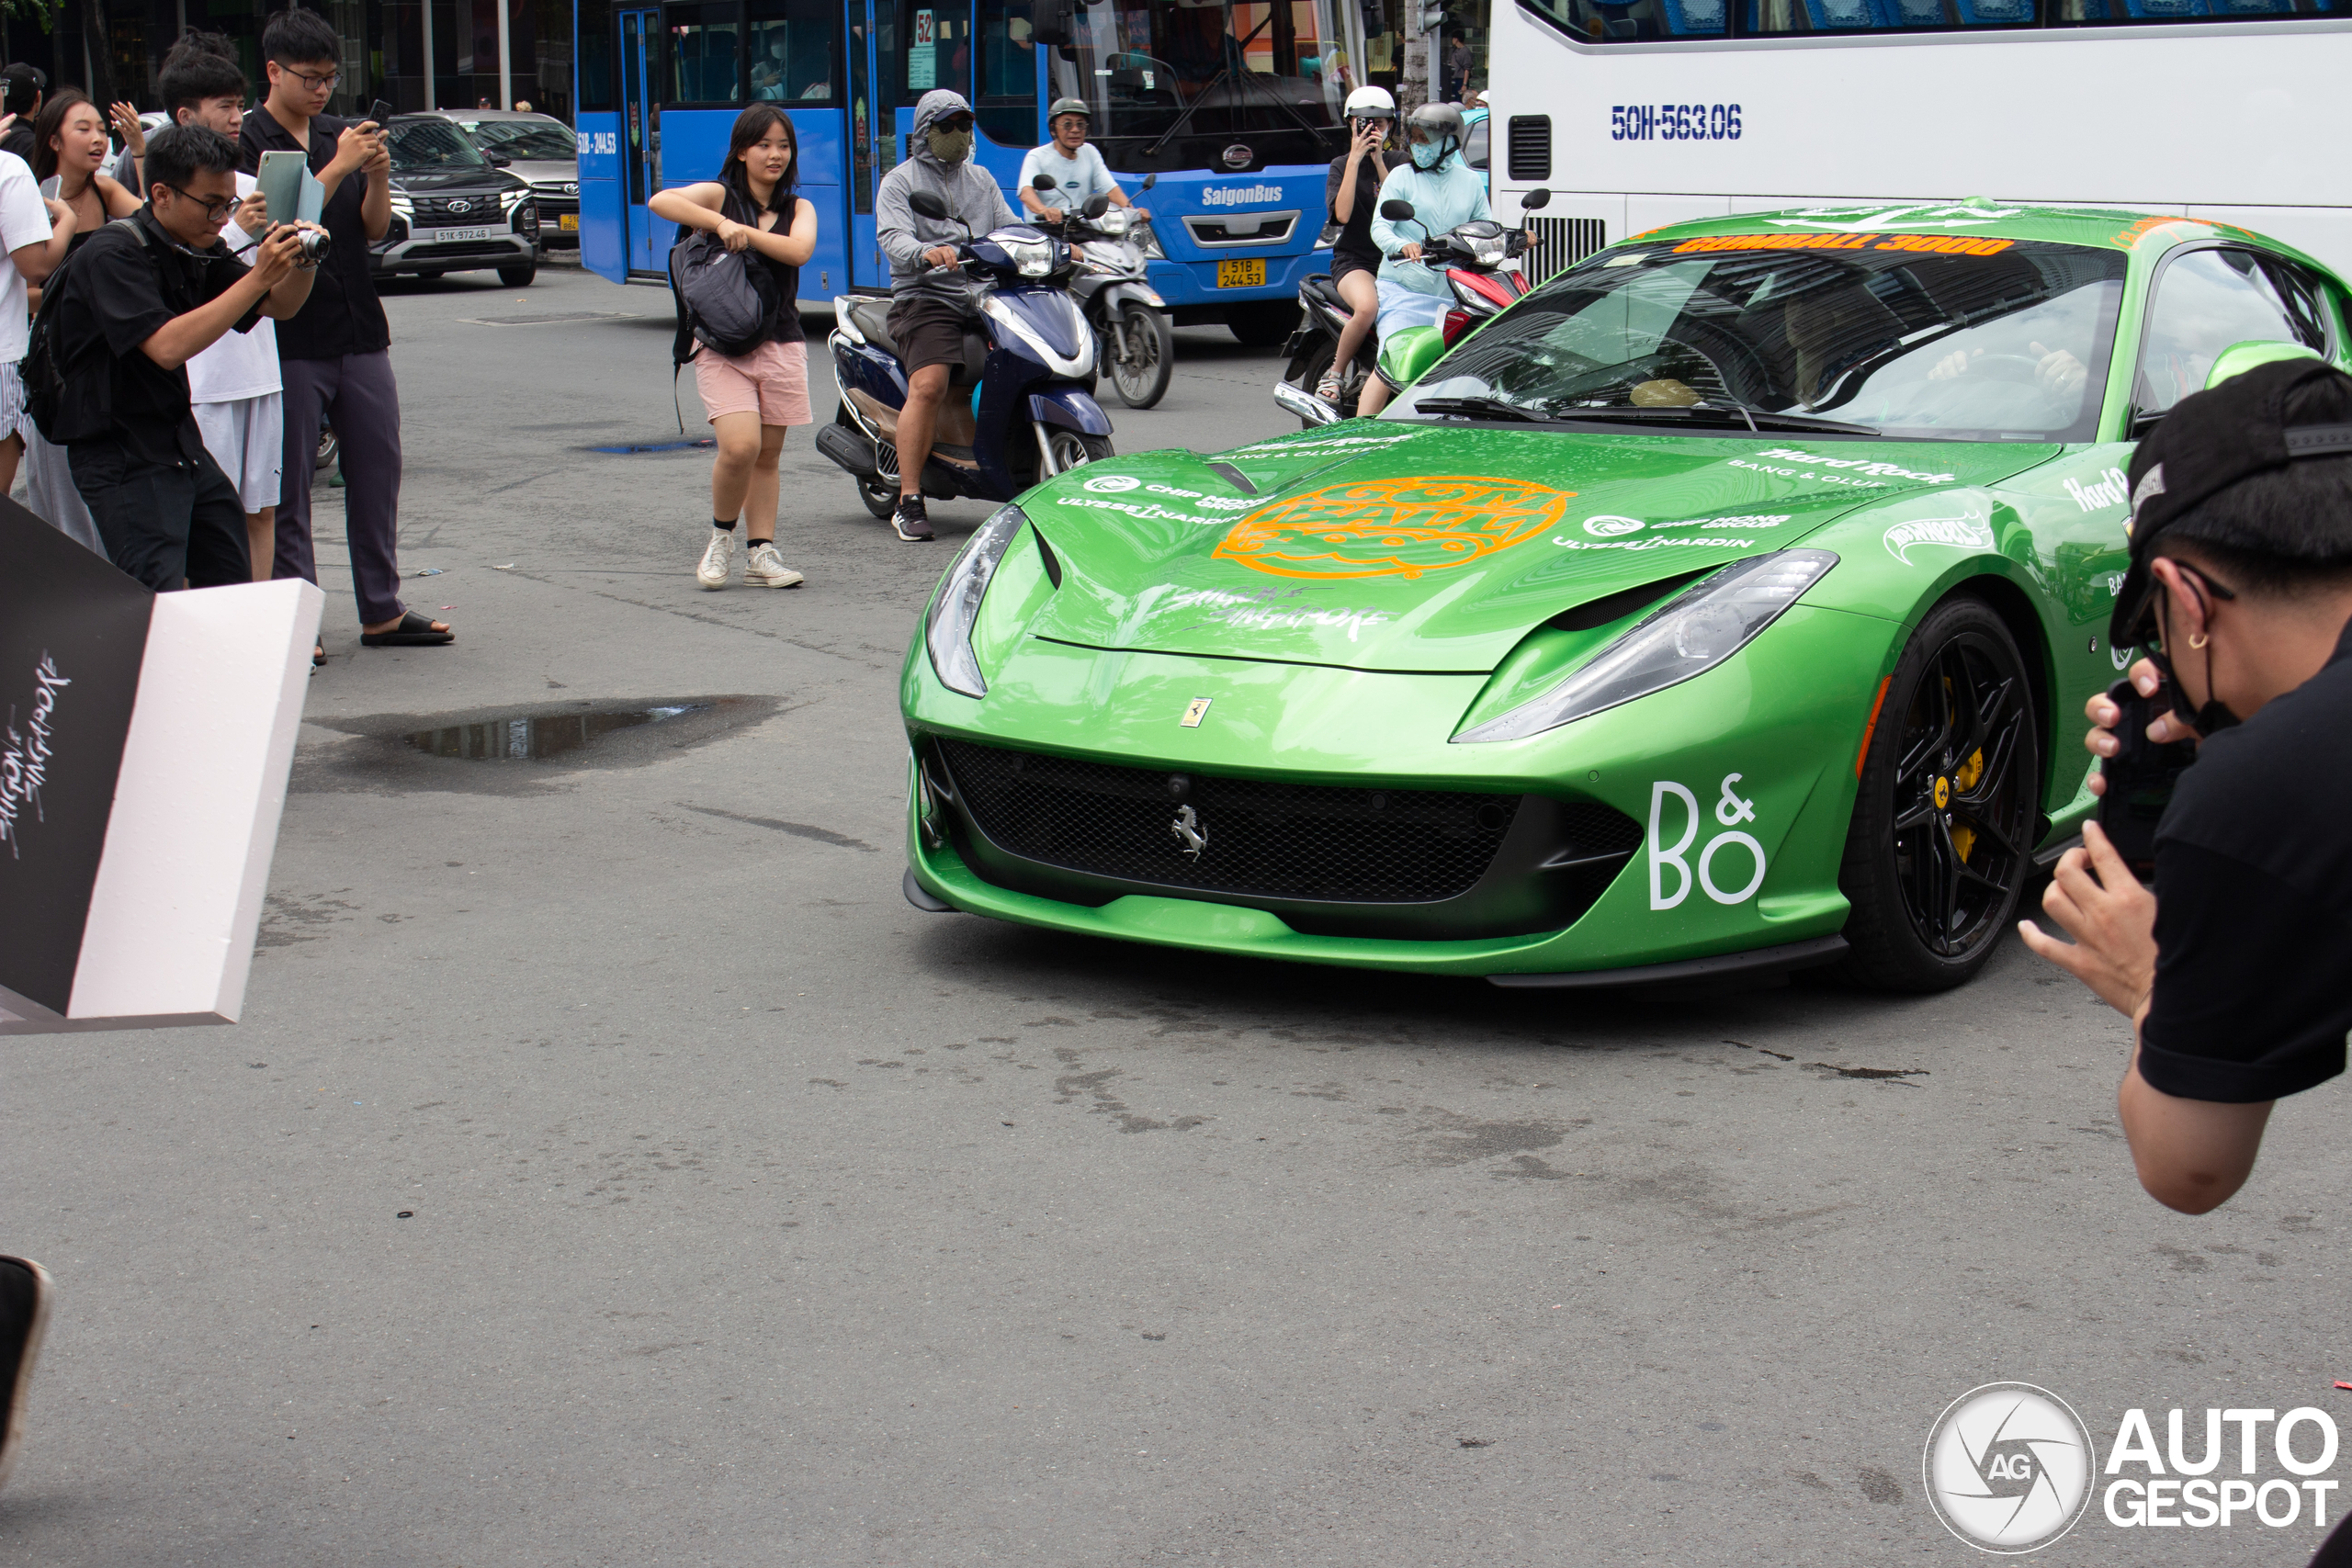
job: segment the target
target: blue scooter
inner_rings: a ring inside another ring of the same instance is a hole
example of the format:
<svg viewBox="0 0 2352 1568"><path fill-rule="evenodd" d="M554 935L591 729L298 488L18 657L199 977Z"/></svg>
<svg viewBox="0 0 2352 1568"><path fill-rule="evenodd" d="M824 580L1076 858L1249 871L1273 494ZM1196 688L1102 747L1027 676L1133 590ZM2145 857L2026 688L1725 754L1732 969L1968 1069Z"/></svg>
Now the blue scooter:
<svg viewBox="0 0 2352 1568"><path fill-rule="evenodd" d="M1096 336L1067 287L1077 262L1068 243L1037 228L1016 224L966 240L956 248L965 266L989 281L960 362L951 367L950 394L942 406L921 489L931 499L975 498L1002 502L1053 474L1114 455L1111 423L1094 398ZM835 298L836 326L829 339L842 396L834 423L818 433L817 448L856 479L861 500L876 519L890 515L902 482L894 435L907 396L907 376L888 329L888 299L845 296ZM915 210L934 222L954 221L937 195L918 191L910 199Z"/></svg>

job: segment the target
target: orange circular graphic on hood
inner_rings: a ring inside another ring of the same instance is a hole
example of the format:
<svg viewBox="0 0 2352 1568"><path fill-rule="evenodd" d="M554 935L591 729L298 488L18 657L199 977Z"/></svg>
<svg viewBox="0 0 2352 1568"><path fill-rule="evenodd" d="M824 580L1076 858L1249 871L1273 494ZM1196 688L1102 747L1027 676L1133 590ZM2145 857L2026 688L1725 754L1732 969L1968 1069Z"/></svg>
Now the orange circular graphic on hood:
<svg viewBox="0 0 2352 1568"><path fill-rule="evenodd" d="M1264 573L1301 578L1348 579L1386 576L1418 577L1424 572L1459 567L1558 525L1571 493L1514 480L1459 476L1430 476L1361 480L1332 486L1274 502L1240 521L1212 551Z"/></svg>

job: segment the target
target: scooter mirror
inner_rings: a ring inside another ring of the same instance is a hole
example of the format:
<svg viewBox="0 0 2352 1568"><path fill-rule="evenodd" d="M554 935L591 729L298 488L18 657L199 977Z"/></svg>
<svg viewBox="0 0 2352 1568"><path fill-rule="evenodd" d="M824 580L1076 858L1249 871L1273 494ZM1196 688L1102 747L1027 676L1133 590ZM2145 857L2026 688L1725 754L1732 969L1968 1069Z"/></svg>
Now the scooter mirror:
<svg viewBox="0 0 2352 1568"><path fill-rule="evenodd" d="M1150 174L1146 175L1141 183L1140 189L1146 191L1152 189L1156 184L1157 174Z"/></svg>
<svg viewBox="0 0 2352 1568"><path fill-rule="evenodd" d="M1520 204L1522 211L1530 212L1539 210L1548 205L1551 193L1545 188L1539 188L1529 193L1522 198Z"/></svg>
<svg viewBox="0 0 2352 1568"><path fill-rule="evenodd" d="M1392 223L1413 220L1417 215L1413 203L1398 198L1391 198L1382 203L1379 209L1380 216Z"/></svg>
<svg viewBox="0 0 2352 1568"><path fill-rule="evenodd" d="M1041 173L1033 177L1030 188L1042 193L1051 193L1057 189L1057 184L1050 175Z"/></svg>
<svg viewBox="0 0 2352 1568"><path fill-rule="evenodd" d="M935 221L947 221L950 218L949 210L942 198L935 193L929 191L915 191L909 196L910 206L917 214Z"/></svg>
<svg viewBox="0 0 2352 1568"><path fill-rule="evenodd" d="M1083 210L1084 216L1090 220L1100 218L1108 209L1110 205L1106 195L1097 195L1089 200Z"/></svg>

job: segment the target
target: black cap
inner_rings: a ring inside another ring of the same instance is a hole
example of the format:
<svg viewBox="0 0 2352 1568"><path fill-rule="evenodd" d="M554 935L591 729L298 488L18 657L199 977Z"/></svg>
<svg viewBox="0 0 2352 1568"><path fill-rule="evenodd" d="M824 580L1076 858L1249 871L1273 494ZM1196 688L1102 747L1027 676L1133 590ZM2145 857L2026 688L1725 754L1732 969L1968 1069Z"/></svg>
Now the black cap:
<svg viewBox="0 0 2352 1568"><path fill-rule="evenodd" d="M2182 399L2137 447L2129 468L2131 565L2117 593L2109 627L2110 644L2118 649L2139 644L2154 583L2150 567L2156 538L2171 524L2241 480L2311 457L2352 457L2352 423L2289 424L2287 402L2335 404L2352 415L2352 377L2313 357L2269 362Z"/></svg>

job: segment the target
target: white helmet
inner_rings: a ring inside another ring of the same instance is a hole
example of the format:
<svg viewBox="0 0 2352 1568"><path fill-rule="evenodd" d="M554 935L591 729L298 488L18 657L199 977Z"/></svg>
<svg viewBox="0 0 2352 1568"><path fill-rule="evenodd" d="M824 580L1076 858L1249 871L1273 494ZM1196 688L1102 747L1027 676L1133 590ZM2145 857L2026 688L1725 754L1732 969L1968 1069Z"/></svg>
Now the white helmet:
<svg viewBox="0 0 2352 1568"><path fill-rule="evenodd" d="M1376 85L1366 85L1358 88L1348 96L1343 107L1343 118L1348 120L1363 119L1394 119L1396 116L1395 99L1387 91Z"/></svg>

